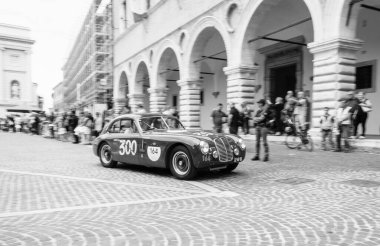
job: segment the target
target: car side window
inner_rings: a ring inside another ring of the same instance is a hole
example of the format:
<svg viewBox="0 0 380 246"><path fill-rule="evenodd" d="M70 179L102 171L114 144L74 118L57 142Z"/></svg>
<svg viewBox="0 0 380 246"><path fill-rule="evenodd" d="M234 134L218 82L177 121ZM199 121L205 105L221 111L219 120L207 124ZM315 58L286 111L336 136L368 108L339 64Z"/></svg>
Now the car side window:
<svg viewBox="0 0 380 246"><path fill-rule="evenodd" d="M118 120L114 122L110 127L108 131L110 133L119 133L120 131L120 120Z"/></svg>
<svg viewBox="0 0 380 246"><path fill-rule="evenodd" d="M122 119L120 123L120 133L129 134L138 133L138 131L134 121L131 119Z"/></svg>

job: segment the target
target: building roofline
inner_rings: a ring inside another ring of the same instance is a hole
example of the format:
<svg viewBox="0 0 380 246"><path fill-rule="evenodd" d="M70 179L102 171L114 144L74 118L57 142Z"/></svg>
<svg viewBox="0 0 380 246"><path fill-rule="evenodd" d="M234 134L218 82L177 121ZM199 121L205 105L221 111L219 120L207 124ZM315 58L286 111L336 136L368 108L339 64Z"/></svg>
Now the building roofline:
<svg viewBox="0 0 380 246"><path fill-rule="evenodd" d="M17 25L10 24L4 23L0 23L0 26L9 27L17 29L25 30L30 31L32 30L28 27Z"/></svg>

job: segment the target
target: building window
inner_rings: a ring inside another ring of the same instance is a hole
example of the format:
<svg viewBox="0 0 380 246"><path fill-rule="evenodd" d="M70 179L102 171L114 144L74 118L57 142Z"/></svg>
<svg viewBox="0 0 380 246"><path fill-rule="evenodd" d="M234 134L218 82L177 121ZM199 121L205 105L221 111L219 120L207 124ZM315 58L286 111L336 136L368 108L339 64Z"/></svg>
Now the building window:
<svg viewBox="0 0 380 246"><path fill-rule="evenodd" d="M356 89L368 92L374 92L375 90L375 84L376 78L375 80L376 74L376 60L371 61L363 62L357 64L356 67Z"/></svg>
<svg viewBox="0 0 380 246"><path fill-rule="evenodd" d="M177 107L178 103L178 96L177 95L173 95L172 98L172 105L173 107Z"/></svg>
<svg viewBox="0 0 380 246"><path fill-rule="evenodd" d="M200 93L200 105L203 105L204 103L204 90L201 90Z"/></svg>
<svg viewBox="0 0 380 246"><path fill-rule="evenodd" d="M18 81L14 80L11 83L11 99L20 99L20 83Z"/></svg>

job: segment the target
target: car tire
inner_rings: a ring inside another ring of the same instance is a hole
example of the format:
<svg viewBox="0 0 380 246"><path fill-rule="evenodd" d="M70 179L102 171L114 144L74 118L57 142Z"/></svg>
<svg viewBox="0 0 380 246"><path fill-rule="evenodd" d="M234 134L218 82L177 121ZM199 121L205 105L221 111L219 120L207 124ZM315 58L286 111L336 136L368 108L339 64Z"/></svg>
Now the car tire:
<svg viewBox="0 0 380 246"><path fill-rule="evenodd" d="M112 160L112 156L111 147L108 143L103 143L100 148L99 151L99 158L101 163L103 167L109 168L113 168L116 167L117 163L116 161Z"/></svg>
<svg viewBox="0 0 380 246"><path fill-rule="evenodd" d="M172 174L178 179L184 180L188 180L192 179L197 175L197 171L195 167L193 165L192 159L186 147L182 146L178 146L174 148L170 157L169 167Z"/></svg>

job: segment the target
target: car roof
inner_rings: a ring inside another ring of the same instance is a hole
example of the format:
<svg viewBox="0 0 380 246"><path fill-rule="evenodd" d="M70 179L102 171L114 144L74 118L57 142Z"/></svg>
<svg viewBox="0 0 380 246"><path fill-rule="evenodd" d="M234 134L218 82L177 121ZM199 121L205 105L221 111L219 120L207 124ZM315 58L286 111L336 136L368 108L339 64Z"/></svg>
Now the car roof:
<svg viewBox="0 0 380 246"><path fill-rule="evenodd" d="M138 119L144 117L158 117L165 116L165 117L169 115L167 115L156 113L135 113L133 114L127 114L121 115L115 118L114 120L125 118Z"/></svg>

